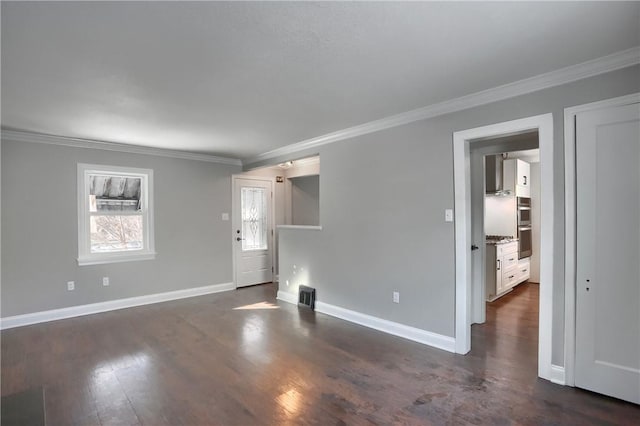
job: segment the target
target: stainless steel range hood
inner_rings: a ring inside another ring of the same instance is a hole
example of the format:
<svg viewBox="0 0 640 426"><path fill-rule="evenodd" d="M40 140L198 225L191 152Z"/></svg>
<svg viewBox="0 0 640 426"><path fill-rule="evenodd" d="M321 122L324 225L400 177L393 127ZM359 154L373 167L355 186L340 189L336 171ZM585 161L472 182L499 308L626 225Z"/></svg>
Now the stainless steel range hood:
<svg viewBox="0 0 640 426"><path fill-rule="evenodd" d="M503 168L504 154L498 154L496 155L489 155L485 156L485 193L488 195L493 195L504 196L511 195L511 191L503 189Z"/></svg>

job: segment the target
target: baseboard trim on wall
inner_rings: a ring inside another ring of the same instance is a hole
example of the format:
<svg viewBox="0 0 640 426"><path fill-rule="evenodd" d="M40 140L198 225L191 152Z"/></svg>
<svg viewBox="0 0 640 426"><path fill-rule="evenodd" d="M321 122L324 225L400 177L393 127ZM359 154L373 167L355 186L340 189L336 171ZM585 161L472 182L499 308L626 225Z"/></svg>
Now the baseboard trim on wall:
<svg viewBox="0 0 640 426"><path fill-rule="evenodd" d="M133 307L181 299L232 290L235 290L235 285L231 283L218 284L173 291L108 301L32 313L0 318L0 329L6 329L69 318L116 310Z"/></svg>
<svg viewBox="0 0 640 426"><path fill-rule="evenodd" d="M361 325L370 328L410 340L440 349L450 352L455 352L455 339L453 338L402 324L390 321L319 301L315 301L315 311L328 315ZM297 304L297 299L296 295L288 292L278 291L277 298L285 302Z"/></svg>
<svg viewBox="0 0 640 426"><path fill-rule="evenodd" d="M277 299L289 303L293 304L297 304L298 303L298 299L296 295L289 292L278 290L277 295Z"/></svg>
<svg viewBox="0 0 640 426"><path fill-rule="evenodd" d="M551 368L550 381L553 383L561 385L565 385L566 384L565 375L565 368L561 366L553 365L552 363Z"/></svg>

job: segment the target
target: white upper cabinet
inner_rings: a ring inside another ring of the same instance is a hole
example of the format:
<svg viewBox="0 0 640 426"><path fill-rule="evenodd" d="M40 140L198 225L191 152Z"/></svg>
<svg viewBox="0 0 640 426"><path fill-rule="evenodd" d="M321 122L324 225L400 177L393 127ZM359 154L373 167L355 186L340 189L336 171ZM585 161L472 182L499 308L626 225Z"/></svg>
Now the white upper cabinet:
<svg viewBox="0 0 640 426"><path fill-rule="evenodd" d="M503 187L505 191L511 191L511 193L519 197L531 197L530 182L530 164L519 159L510 159L503 162Z"/></svg>
<svg viewBox="0 0 640 426"><path fill-rule="evenodd" d="M517 178L516 183L516 191L521 186L525 190L526 194L525 196L530 197L530 164L524 161L520 160L516 160L516 174Z"/></svg>

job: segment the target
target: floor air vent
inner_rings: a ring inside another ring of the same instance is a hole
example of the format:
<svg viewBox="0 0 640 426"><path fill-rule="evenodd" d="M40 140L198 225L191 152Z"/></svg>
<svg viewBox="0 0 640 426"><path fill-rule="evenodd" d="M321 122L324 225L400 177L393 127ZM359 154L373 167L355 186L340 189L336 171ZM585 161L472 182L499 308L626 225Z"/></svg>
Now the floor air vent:
<svg viewBox="0 0 640 426"><path fill-rule="evenodd" d="M315 289L310 287L301 285L299 288L299 299L298 306L306 307L314 310L315 306Z"/></svg>

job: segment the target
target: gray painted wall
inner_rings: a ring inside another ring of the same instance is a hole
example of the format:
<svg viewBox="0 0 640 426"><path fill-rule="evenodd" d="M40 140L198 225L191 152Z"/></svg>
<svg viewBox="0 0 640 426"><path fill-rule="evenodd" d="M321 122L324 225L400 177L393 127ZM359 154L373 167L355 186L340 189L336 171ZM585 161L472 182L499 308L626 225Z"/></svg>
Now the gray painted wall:
<svg viewBox="0 0 640 426"><path fill-rule="evenodd" d="M635 66L506 100L315 148L307 154L319 152L322 159L320 218L323 230L318 232L286 230L280 232L280 289L294 291L295 282L301 280L301 273L293 274L293 264L305 266L308 284L317 288L317 297L321 301L448 336L454 336L455 279L454 224L444 222L444 209L454 207L452 135L455 131L552 112L554 119L554 171L557 184L554 192L555 248L553 330L553 364L564 365L564 159L563 130L564 108L640 91L640 67ZM393 290L401 291L400 304L392 304ZM272 164L288 160L281 156L268 162ZM380 174L379 170L393 171Z"/></svg>
<svg viewBox="0 0 640 426"><path fill-rule="evenodd" d="M2 296L2 243L1 245L2 237L2 225L1 227L2 219L2 195L1 197L2 189L2 142L0 139L0 299L2 299L1 294ZM0 302L0 318L2 315L2 308Z"/></svg>
<svg viewBox="0 0 640 426"><path fill-rule="evenodd" d="M231 212L231 174L241 172L240 167L188 160L32 143L21 143L2 141L2 179L2 317L46 310L227 282L232 282L231 221L221 221L221 212ZM78 267L77 262L77 204L76 183L77 163L90 163L149 168L154 170L155 241L157 256L155 260ZM67 291L66 282L72 280L76 283L76 291ZM102 287L102 276L110 276L110 286Z"/></svg>
<svg viewBox="0 0 640 426"><path fill-rule="evenodd" d="M319 175L312 175L293 178L291 180L292 185L291 192L292 225L319 225Z"/></svg>
<svg viewBox="0 0 640 426"><path fill-rule="evenodd" d="M291 286L303 281L316 287L321 301L449 336L454 335L454 225L443 221L443 209L453 207L453 173L452 132L549 112L554 113L554 170L558 184L554 193L556 230L554 243L557 262L554 271L553 364L563 365L564 305L564 201L563 108L640 91L640 67L636 66L523 96L351 139L296 154L297 158L319 152L322 157L320 216L323 231L281 230L280 273L283 290L295 291ZM230 174L240 172L238 167L141 155L36 144L2 142L2 316L11 315L231 281L230 222L221 222L220 213L231 211ZM77 267L76 163L81 162L154 168L156 248L159 256L153 261ZM390 303L393 290L401 292L401 304ZM101 276L110 275L111 287L101 287ZM67 280L76 280L76 291L66 291ZM272 165L289 159L283 156L267 162ZM197 206L185 212L184 204ZM382 175L379 170L393 170ZM294 277L293 264L299 272Z"/></svg>

